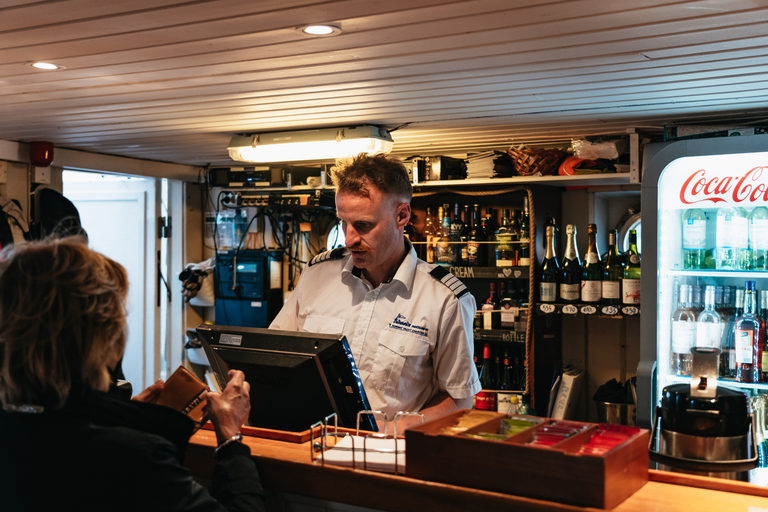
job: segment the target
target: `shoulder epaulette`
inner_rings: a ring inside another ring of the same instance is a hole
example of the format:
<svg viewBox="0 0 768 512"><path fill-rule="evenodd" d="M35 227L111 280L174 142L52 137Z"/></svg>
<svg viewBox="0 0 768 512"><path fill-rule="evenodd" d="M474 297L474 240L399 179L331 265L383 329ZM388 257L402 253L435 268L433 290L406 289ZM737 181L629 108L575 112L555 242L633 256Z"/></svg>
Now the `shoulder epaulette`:
<svg viewBox="0 0 768 512"><path fill-rule="evenodd" d="M442 283L452 290L455 295L460 298L460 297L469 292L465 284L458 278L443 267L441 266L436 266L428 273L434 278Z"/></svg>
<svg viewBox="0 0 768 512"><path fill-rule="evenodd" d="M317 255L309 261L309 266L326 261L331 260L341 259L343 257L345 249L344 247L340 247L332 250L326 251Z"/></svg>

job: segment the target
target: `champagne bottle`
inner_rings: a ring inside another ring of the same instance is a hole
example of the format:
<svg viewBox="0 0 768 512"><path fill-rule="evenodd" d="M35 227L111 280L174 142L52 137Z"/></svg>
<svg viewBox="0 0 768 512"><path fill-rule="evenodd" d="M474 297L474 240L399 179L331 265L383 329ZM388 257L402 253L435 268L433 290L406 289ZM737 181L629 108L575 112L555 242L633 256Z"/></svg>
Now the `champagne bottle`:
<svg viewBox="0 0 768 512"><path fill-rule="evenodd" d="M622 303L628 305L635 304L639 304L641 299L641 264L640 255L637 248L637 234L636 230L630 230L629 237L629 248L625 256L624 265L624 273L622 281Z"/></svg>
<svg viewBox="0 0 768 512"><path fill-rule="evenodd" d="M551 225L546 228L546 252L541 267L539 275L540 279L540 301L548 303L556 302L557 298L557 293L559 270L555 252L554 229Z"/></svg>
<svg viewBox="0 0 768 512"><path fill-rule="evenodd" d="M596 240L597 228L596 224L588 224L588 237L589 243L582 267L581 298L582 302L590 304L596 304L600 302L601 298L602 267L600 260L600 254L598 249Z"/></svg>
<svg viewBox="0 0 768 512"><path fill-rule="evenodd" d="M691 293L691 286L686 284L681 284L679 288L679 302L678 307L672 316L671 346L670 369L671 373L678 375L690 375L692 358L690 350L694 345L696 337L696 318L694 312L690 309Z"/></svg>
<svg viewBox="0 0 768 512"><path fill-rule="evenodd" d="M434 254L434 242L437 232L432 214L432 209L428 206L426 209L426 213L425 226L423 230L423 237L425 242L424 259L427 263L435 263Z"/></svg>
<svg viewBox="0 0 768 512"><path fill-rule="evenodd" d="M699 269L703 268L706 246L706 229L707 223L705 214L701 209L693 208L685 211L682 220L682 234L683 242L682 246L683 254L683 269Z"/></svg>
<svg viewBox="0 0 768 512"><path fill-rule="evenodd" d="M567 303L575 303L580 300L581 280L582 274L581 263L579 258L576 240L577 229L575 225L569 224L566 227L566 244L565 253L563 257L560 273L560 301Z"/></svg>
<svg viewBox="0 0 768 512"><path fill-rule="evenodd" d="M736 380L740 382L753 383L763 382L762 371L762 352L764 347L765 327L763 320L756 313L756 306L757 293L755 281L746 281L744 293L744 312L736 318L735 323L736 371Z"/></svg>
<svg viewBox="0 0 768 512"><path fill-rule="evenodd" d="M618 305L621 301L621 280L623 277L623 267L616 243L617 235L617 231L614 229L609 232L609 244L608 253L602 269L601 294L603 304L610 305Z"/></svg>

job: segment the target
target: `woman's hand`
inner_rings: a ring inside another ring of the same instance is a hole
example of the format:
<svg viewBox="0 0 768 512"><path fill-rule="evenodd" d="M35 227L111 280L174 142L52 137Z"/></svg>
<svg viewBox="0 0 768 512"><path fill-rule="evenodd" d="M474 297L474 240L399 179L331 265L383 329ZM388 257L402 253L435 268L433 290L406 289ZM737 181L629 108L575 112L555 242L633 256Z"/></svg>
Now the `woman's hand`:
<svg viewBox="0 0 768 512"><path fill-rule="evenodd" d="M250 411L250 385L245 379L244 373L237 370L230 370L228 374L229 382L222 393L208 392L204 395L207 401L206 409L215 429L219 443L234 436L240 432L241 427L248 419Z"/></svg>
<svg viewBox="0 0 768 512"><path fill-rule="evenodd" d="M159 395L165 385L164 381L161 379L148 387L135 396L130 399L133 400L146 403L149 402Z"/></svg>

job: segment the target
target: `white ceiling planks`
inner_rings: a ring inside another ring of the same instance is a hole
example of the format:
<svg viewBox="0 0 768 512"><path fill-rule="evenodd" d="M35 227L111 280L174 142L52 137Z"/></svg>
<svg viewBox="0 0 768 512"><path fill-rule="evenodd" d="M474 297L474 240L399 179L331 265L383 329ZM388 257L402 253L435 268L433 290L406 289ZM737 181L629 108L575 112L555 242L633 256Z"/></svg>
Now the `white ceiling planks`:
<svg viewBox="0 0 768 512"><path fill-rule="evenodd" d="M196 165L230 163L225 146L233 134L367 123L398 129L393 134L397 154L461 154L520 143L555 144L574 136L621 133L632 127L658 133L666 124L768 124L768 93L763 92L768 74L768 2L729 0L544 1L526 0L392 0L376 3L365 0L271 0L248 3L241 0L135 0L127 3L98 0L61 0L48 2L3 1L0 12L0 140L52 140L57 146ZM312 22L330 22L344 29L340 36L313 39L299 33L295 27ZM28 66L32 60L51 60L67 68L47 73Z"/></svg>

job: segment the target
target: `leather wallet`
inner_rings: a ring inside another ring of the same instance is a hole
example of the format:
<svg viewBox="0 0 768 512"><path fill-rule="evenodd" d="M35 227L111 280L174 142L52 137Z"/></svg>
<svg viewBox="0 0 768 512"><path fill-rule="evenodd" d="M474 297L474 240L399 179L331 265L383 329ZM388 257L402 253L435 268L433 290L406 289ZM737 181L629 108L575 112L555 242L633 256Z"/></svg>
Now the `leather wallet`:
<svg viewBox="0 0 768 512"><path fill-rule="evenodd" d="M199 429L208 419L205 409L207 402L202 395L210 389L196 376L184 367L180 366L167 380L162 390L150 403L167 406L177 410L191 418L195 423L195 430Z"/></svg>

